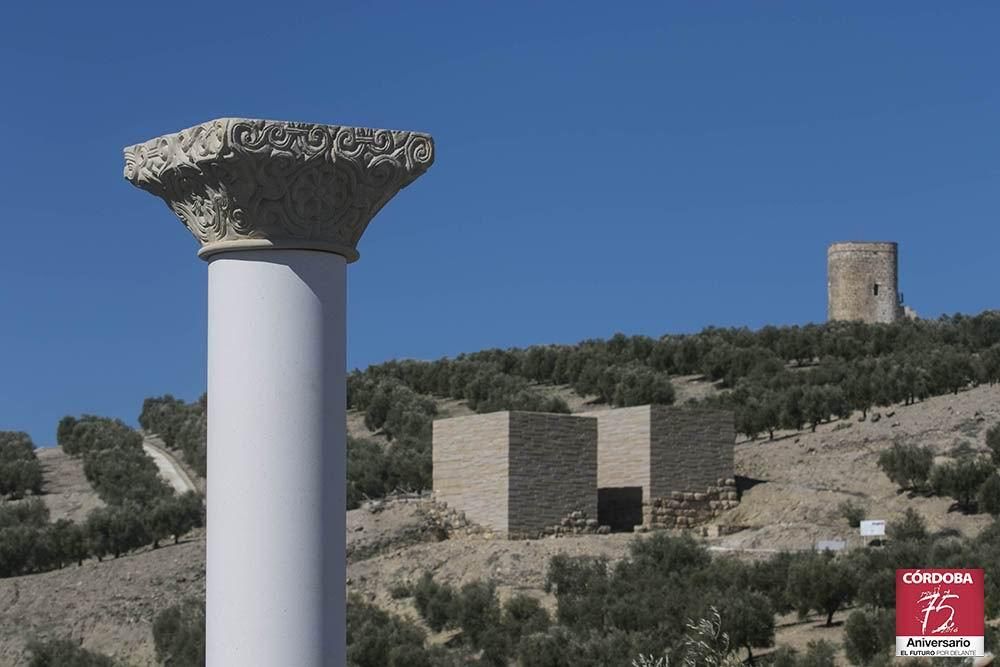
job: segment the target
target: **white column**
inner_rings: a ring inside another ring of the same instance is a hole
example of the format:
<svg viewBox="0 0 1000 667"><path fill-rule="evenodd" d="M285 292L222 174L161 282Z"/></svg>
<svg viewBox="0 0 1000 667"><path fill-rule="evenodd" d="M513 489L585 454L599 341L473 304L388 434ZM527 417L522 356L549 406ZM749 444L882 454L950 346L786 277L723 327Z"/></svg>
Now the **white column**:
<svg viewBox="0 0 1000 667"><path fill-rule="evenodd" d="M125 177L135 185L163 199L202 245L198 254L209 262L207 667L342 667L346 664L345 585L346 426L345 343L346 264L358 258L356 246L372 217L401 189L423 174L434 161L433 141L429 135L405 131L224 118L125 148Z"/></svg>
<svg viewBox="0 0 1000 667"><path fill-rule="evenodd" d="M250 250L218 253L209 258L208 381L209 398L207 596L208 665L343 665L331 657L345 654L345 343L346 259L336 254L305 250Z"/></svg>

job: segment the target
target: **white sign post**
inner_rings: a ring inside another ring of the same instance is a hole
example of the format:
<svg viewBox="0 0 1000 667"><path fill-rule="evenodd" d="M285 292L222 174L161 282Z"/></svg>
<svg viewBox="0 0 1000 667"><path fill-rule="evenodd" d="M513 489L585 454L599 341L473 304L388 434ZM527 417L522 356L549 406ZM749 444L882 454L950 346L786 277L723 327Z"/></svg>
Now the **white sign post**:
<svg viewBox="0 0 1000 667"><path fill-rule="evenodd" d="M886 522L883 520L864 520L860 522L860 535L864 537L883 536L885 535Z"/></svg>

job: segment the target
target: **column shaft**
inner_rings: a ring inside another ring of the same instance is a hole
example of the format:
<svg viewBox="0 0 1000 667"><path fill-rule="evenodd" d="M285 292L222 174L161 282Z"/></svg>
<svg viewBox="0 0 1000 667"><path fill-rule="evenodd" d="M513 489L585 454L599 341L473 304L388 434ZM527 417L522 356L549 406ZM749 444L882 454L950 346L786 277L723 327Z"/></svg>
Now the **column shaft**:
<svg viewBox="0 0 1000 667"><path fill-rule="evenodd" d="M207 666L228 667L234 665L318 667L345 665L345 439L346 260L337 254L306 250L255 250L217 253L209 259L208 384L208 416Z"/></svg>

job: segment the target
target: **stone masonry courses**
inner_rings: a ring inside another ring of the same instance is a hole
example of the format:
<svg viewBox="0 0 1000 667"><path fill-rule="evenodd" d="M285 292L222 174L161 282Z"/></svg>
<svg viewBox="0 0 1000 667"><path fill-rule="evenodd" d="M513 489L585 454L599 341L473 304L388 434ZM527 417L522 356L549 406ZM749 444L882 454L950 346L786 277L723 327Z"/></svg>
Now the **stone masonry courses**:
<svg viewBox="0 0 1000 667"><path fill-rule="evenodd" d="M484 526L499 535L511 538L536 537L557 532L596 532L597 511L597 420L591 417L529 412L498 412L488 414L436 420L433 425L433 487L435 500L464 513L468 521Z"/></svg>
<svg viewBox="0 0 1000 667"><path fill-rule="evenodd" d="M732 411L710 409L648 405L572 415L522 412L503 412L436 420L433 429L433 484L435 500L489 531L510 538L663 528L689 528L706 522L738 504L733 455L735 431Z"/></svg>
<svg viewBox="0 0 1000 667"><path fill-rule="evenodd" d="M598 419L598 454L599 522L611 525L616 529L627 529L629 524L652 528L691 527L707 521L739 503L734 474L735 425L732 411L717 409L648 405L588 413Z"/></svg>

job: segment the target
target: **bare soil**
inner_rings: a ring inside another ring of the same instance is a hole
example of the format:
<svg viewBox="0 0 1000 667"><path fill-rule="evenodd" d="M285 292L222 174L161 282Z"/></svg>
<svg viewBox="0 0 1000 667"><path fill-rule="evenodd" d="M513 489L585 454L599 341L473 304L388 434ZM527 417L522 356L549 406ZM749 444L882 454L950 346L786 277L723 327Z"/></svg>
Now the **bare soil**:
<svg viewBox="0 0 1000 667"><path fill-rule="evenodd" d="M837 508L847 498L868 508L868 518L894 520L910 506L925 518L930 530L952 530L972 537L991 521L985 515L965 515L952 509L951 500L900 493L876 466L877 454L897 441L931 446L943 461L959 447L985 451L985 430L1000 421L1000 387L981 387L907 406L877 409L863 422L859 413L848 419L819 425L815 432L776 432L774 440L739 441L736 448L736 472L743 491L741 506L723 515L717 523L747 528L722 538L703 538L710 550L758 559L778 550L812 549L818 540L844 539L851 548L862 545L858 530L850 527ZM496 581L502 599L518 591L535 596L552 612L556 600L543 591L546 562L555 554L606 556L612 562L627 556L629 542L644 535L614 534L562 537L528 541L505 541L476 535L385 550L372 557L348 562L349 589L387 610L418 622L419 618L409 598L393 599L388 591L398 583L412 583L427 570L438 580L456 586L488 577ZM787 616L778 620L777 643L804 651L811 640L825 639L840 646L847 611L835 615L833 627L824 627L825 618ZM349 542L370 529L382 536L416 522L418 514L412 504L408 509L393 508L374 516L361 509L349 513ZM679 396L703 396L715 390L711 384L695 376L675 382ZM574 412L605 408L565 387L554 387L553 391L567 400Z"/></svg>
<svg viewBox="0 0 1000 667"><path fill-rule="evenodd" d="M84 474L82 459L72 457L65 453L60 446L36 450L36 455L41 463L43 478L43 493L41 497L50 511L50 519L54 521L65 518L75 522L83 522L90 511L105 505L92 489Z"/></svg>
<svg viewBox="0 0 1000 667"><path fill-rule="evenodd" d="M204 531L197 531L177 545L165 545L156 550L146 549L117 559L87 560L79 567L74 565L50 572L0 580L0 664L14 667L29 664L24 648L29 638L50 639L70 639L81 643L86 648L99 651L134 665L143 667L156 664L152 639L152 621L157 613L187 597L204 597Z"/></svg>
<svg viewBox="0 0 1000 667"><path fill-rule="evenodd" d="M839 504L849 499L866 507L869 519L897 520L910 507L924 516L931 531L954 530L968 536L976 535L991 521L987 515L966 515L954 510L950 499L901 493L877 467L878 454L896 442L911 443L931 447L942 461L958 448L985 451L985 431L1000 420L1000 387L983 386L953 395L935 397L914 405L877 409L878 421L858 421L860 413L850 419L820 425L815 432L777 433L775 440L744 441L736 446L736 470L744 490L740 506L724 515L718 523L751 527L717 541L720 547L739 548L810 549L818 540L843 539L857 547L861 541L857 529L850 528L837 509Z"/></svg>

